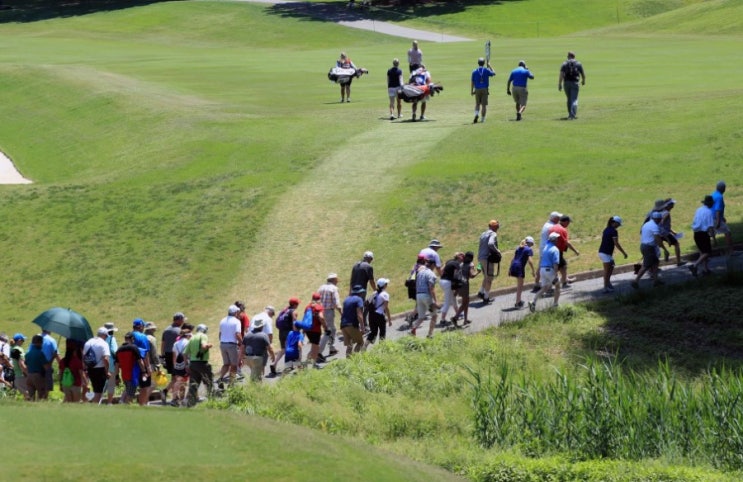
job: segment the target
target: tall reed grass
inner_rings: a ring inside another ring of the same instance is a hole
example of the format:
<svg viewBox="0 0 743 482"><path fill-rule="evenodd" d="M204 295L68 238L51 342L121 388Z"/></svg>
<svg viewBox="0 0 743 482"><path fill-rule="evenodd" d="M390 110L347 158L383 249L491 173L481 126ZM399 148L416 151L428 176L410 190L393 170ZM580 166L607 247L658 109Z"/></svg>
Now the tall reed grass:
<svg viewBox="0 0 743 482"><path fill-rule="evenodd" d="M603 361L589 359L578 368L578 376L569 376L557 370L550 381L534 381L524 376L517 376L507 362L501 362L495 375L470 369L470 383L472 387L473 425L474 438L483 448L517 449L533 458L565 453L578 460L604 459L635 460L662 458L709 464L723 470L743 470L743 373L725 368L708 370L701 381L693 382L681 381L675 376L668 363L661 361L657 370L644 373L626 369L617 360Z"/></svg>

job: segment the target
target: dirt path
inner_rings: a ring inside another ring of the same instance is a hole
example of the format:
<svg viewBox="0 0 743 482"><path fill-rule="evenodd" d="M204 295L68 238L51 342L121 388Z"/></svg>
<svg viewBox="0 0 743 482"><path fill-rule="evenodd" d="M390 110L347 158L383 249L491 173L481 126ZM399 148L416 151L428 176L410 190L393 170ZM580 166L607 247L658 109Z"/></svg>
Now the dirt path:
<svg viewBox="0 0 743 482"><path fill-rule="evenodd" d="M445 126L424 122L401 129L397 122L387 121L350 139L323 162L301 183L295 187L276 204L257 236L256 244L251 249L234 291L235 299L245 298L253 313L259 311L268 302L277 303L295 294L305 301L309 293L317 289L331 271L339 272L343 279L353 262L362 256L366 227L374 223L376 212L374 208L378 196L391 188L398 178L394 172L425 155L458 126ZM370 169L373 169L373 182L370 182ZM416 138L416 143L410 142L411 136ZM278 233L293 233L290 237Z"/></svg>

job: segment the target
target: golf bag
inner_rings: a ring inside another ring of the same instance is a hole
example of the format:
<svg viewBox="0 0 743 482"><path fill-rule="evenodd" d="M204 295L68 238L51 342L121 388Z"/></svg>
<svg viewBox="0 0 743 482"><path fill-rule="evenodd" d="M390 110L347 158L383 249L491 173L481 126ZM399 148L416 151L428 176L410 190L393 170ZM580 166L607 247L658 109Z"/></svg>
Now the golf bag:
<svg viewBox="0 0 743 482"><path fill-rule="evenodd" d="M342 68L337 66L330 69L328 73L328 79L333 82L341 84L346 84L351 82L355 78L359 78L364 74L368 74L368 70L363 68Z"/></svg>
<svg viewBox="0 0 743 482"><path fill-rule="evenodd" d="M421 101L442 91L444 87L439 84L431 83L433 84L421 85L417 85L407 84L401 87L398 91L398 98L407 103L417 102Z"/></svg>

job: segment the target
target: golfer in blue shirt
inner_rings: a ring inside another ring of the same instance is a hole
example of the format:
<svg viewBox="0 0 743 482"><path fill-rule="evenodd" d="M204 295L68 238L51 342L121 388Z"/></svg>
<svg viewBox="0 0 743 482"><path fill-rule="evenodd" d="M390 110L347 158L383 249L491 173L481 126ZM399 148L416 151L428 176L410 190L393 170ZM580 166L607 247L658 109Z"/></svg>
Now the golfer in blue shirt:
<svg viewBox="0 0 743 482"><path fill-rule="evenodd" d="M480 116L480 110L482 110L481 117L481 122L485 122L488 102L489 90L489 78L496 75L488 61L487 66L484 58L478 58L478 68L473 71L471 77L471 95L475 96L475 113L473 123L477 123Z"/></svg>
<svg viewBox="0 0 743 482"><path fill-rule="evenodd" d="M533 301L529 303L529 308L531 312L535 312L537 302L542 294L552 286L554 290L553 307L557 307L560 295L560 284L557 280L557 273L559 265L560 256L560 252L555 243L560 236L558 233L554 232L549 234L547 243L542 252L540 259L540 279L541 285L540 289L536 294Z"/></svg>
<svg viewBox="0 0 743 482"><path fill-rule="evenodd" d="M527 83L529 79L534 79L534 77L526 65L525 61L521 60L518 64L518 67L512 71L509 77L507 85L507 94L512 96L515 102L516 111L517 115L516 120L518 121L522 120L522 114L526 108L528 96ZM513 84L513 91L511 88L511 84Z"/></svg>

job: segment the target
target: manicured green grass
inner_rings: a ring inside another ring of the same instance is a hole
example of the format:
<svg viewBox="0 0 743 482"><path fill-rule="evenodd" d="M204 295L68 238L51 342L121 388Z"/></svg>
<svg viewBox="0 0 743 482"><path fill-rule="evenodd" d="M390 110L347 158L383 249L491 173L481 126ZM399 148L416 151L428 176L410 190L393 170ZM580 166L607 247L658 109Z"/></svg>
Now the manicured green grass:
<svg viewBox="0 0 743 482"><path fill-rule="evenodd" d="M67 406L55 403L25 404L3 403L0 418L6 426L16 426L13 442L3 451L10 462L3 476L4 480L122 481L135 479L146 480L268 480L289 481L307 479L315 480L356 481L460 480L454 474L392 454L347 437L329 436L306 428L273 422L260 417L236 417L228 412L130 407Z"/></svg>
<svg viewBox="0 0 743 482"><path fill-rule="evenodd" d="M680 202L673 215L678 229L684 231L699 201L721 177L728 181L729 218L738 234L741 174L736 165L742 142L735 128L741 122L740 65L726 62L740 51L739 37L649 37L641 34L542 40L499 39L494 46L496 77L487 124L472 127L468 77L482 44L423 45L433 75L446 89L429 104L430 122L417 124L385 122L386 103L383 74L393 56L403 58L410 41L274 14L271 6L221 2L173 2L75 17L1 26L0 84L7 97L0 110L7 122L0 124L0 147L35 184L5 187L0 190L0 211L8 227L0 238L7 262L0 308L6 331L28 331L28 320L54 304L73 307L97 324L110 320L125 324L136 315L161 322L181 308L195 321L215 325L228 303L245 298L252 313L269 303L280 306L290 294L306 299L330 270L341 273L341 284L362 250L373 249L377 274L392 278L393 312L406 309L401 283L416 251L435 236L445 243L444 258L456 250L474 248L476 238L491 217L501 219L503 247L511 248L526 234L536 235L548 212L556 208L575 216L572 235L583 255L573 263L573 271L599 266L594 253L600 231L609 215L623 215L622 242L635 253L638 224L656 197L674 196ZM564 96L556 90L557 68L571 47L585 63L589 82L581 93L580 122L563 123ZM506 72L524 57L535 72L525 123L510 122L514 106L504 92ZM372 73L354 83L352 104L337 105L338 87L325 81L325 73L342 48ZM710 64L727 64L713 85L702 81ZM539 2L518 2L539 9Z"/></svg>

